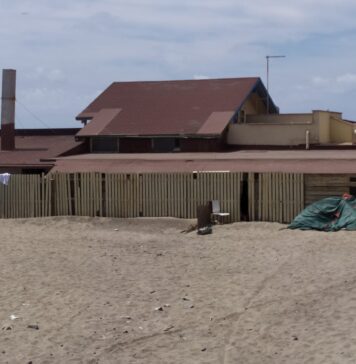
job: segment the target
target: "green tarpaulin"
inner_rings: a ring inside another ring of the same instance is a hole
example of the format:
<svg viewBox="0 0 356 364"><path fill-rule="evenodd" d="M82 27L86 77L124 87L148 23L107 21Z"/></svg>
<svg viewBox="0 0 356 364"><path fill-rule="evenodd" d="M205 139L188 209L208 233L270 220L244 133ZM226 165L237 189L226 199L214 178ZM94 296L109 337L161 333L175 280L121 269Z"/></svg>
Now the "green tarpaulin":
<svg viewBox="0 0 356 364"><path fill-rule="evenodd" d="M293 229L312 230L311 229L323 231L337 231L341 229L352 230L356 230L356 198L352 196L347 195L343 198L333 197L323 199L310 205L299 214L296 217L288 227L288 228Z"/></svg>

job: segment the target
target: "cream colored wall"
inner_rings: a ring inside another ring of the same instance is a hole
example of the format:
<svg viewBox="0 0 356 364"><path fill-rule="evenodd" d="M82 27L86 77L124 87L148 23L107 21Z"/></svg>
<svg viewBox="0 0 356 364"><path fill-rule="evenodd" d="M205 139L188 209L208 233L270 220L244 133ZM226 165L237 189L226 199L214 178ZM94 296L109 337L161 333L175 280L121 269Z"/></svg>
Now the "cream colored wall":
<svg viewBox="0 0 356 364"><path fill-rule="evenodd" d="M273 114L251 115L247 115L246 120L247 123L254 123L283 124L291 123L292 124L298 124L313 123L313 117L311 113L301 113L299 114Z"/></svg>
<svg viewBox="0 0 356 364"><path fill-rule="evenodd" d="M262 114L258 108L258 100L251 96L243 105L246 115L246 123L229 124L227 143L233 145L268 145L293 146L306 144L306 132L309 131L309 144L352 143L356 144L356 126L349 122L342 120L342 114L328 111L316 110L311 113L297 114Z"/></svg>
<svg viewBox="0 0 356 364"><path fill-rule="evenodd" d="M353 143L354 125L341 119L333 117L331 117L330 120L330 142L333 143Z"/></svg>
<svg viewBox="0 0 356 364"><path fill-rule="evenodd" d="M252 115L264 113L266 112L266 108L263 102L259 96L255 93L252 93L242 106L241 109L244 110L246 115Z"/></svg>
<svg viewBox="0 0 356 364"><path fill-rule="evenodd" d="M330 112L326 111L313 111L313 118L314 122L318 125L319 133L319 143L322 144L326 144L330 143Z"/></svg>
<svg viewBox="0 0 356 364"><path fill-rule="evenodd" d="M315 124L261 124L263 123L249 124L245 124L231 124L228 130L227 143L233 145L268 145L293 146L306 144L306 131L309 130L310 134L310 143L318 143L318 130Z"/></svg>

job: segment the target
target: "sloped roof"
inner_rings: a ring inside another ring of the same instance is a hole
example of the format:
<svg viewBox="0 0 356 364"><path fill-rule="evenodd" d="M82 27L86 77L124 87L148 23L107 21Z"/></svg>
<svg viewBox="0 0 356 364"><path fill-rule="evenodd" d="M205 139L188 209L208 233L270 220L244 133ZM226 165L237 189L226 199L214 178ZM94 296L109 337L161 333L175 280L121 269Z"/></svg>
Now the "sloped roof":
<svg viewBox="0 0 356 364"><path fill-rule="evenodd" d="M157 173L172 172L213 171L252 172L278 172L320 174L355 174L356 155L354 150L337 150L243 150L230 152L216 153L158 153L124 154L119 153L107 154L86 154L57 158L55 165L51 171L71 173L78 172L124 173L140 173L153 172Z"/></svg>
<svg viewBox="0 0 356 364"><path fill-rule="evenodd" d="M244 78L168 81L132 82L115 82L100 95L81 113L77 116L77 120L92 119L92 121L79 132L77 136L85 136L98 135L107 136L111 135L140 136L169 135L199 135L199 130L203 131L202 135L207 134L220 134L233 116L256 87L265 90L260 78ZM271 110L276 108L272 102Z"/></svg>
<svg viewBox="0 0 356 364"><path fill-rule="evenodd" d="M15 150L7 151L0 151L0 168L13 167L20 167L24 168L29 167L40 167L49 168L53 166L54 162L44 161L47 159L51 159L60 156L78 152L78 148L82 147L82 143L75 141L74 136L78 129L49 129L45 130L41 129L25 130L16 130L15 145ZM0 146L1 144L1 137L0 139Z"/></svg>

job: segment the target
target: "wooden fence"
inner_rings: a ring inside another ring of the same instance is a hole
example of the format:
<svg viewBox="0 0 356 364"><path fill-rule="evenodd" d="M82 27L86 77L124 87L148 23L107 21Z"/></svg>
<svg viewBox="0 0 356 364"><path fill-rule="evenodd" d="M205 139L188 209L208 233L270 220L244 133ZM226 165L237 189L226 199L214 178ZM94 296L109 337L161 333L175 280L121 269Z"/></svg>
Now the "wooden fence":
<svg viewBox="0 0 356 364"><path fill-rule="evenodd" d="M265 173L243 173L215 172L213 173L158 173L136 174L112 174L90 173L34 175L12 175L8 186L0 185L0 217L5 218L12 218L54 216L95 216L118 217L156 217L169 216L183 218L195 218L197 206L212 200L220 200L221 211L230 213L232 222L247 218L251 221L265 221L288 222L304 207L304 184L303 175L297 174ZM246 210L247 216L241 214Z"/></svg>

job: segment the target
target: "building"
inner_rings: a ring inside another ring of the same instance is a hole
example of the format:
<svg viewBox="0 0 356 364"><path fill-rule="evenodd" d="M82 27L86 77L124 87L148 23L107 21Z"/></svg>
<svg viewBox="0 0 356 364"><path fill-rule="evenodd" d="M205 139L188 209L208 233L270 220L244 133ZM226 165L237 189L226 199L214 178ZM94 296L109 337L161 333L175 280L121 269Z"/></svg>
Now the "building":
<svg viewBox="0 0 356 364"><path fill-rule="evenodd" d="M15 130L13 113L14 109L14 86L3 88L2 104L5 111L10 111L9 115L2 116L0 163L0 171L15 173L39 173L51 171L66 172L123 172L127 173L158 172L227 171L260 172L341 173L353 173L356 160L355 145L355 124L342 118L342 113L315 110L307 114L281 114L260 79L255 77L222 79L142 82L117 82L112 84L76 117L84 126L78 129ZM13 83L14 71L10 69L10 79ZM318 149L333 149L328 151Z"/></svg>
<svg viewBox="0 0 356 364"><path fill-rule="evenodd" d="M259 77L226 79L141 82L118 82L111 85L77 116L77 120L82 121L85 126L77 135L77 139L87 142L92 153L131 153L172 152L214 152L245 147L290 147L351 145L355 143L355 123L343 119L341 113L317 110L310 113L300 114L280 114ZM267 112L267 98L269 98L269 109Z"/></svg>
<svg viewBox="0 0 356 364"><path fill-rule="evenodd" d="M236 78L231 79L197 80L142 82L116 82L111 85L77 116L77 120L82 121L85 126L77 135L78 140L88 141L90 147L90 152L131 153L170 152L213 152L226 150L229 130L229 125L246 121L246 115L266 114L267 91L259 78ZM270 113L277 114L278 109L270 98Z"/></svg>

